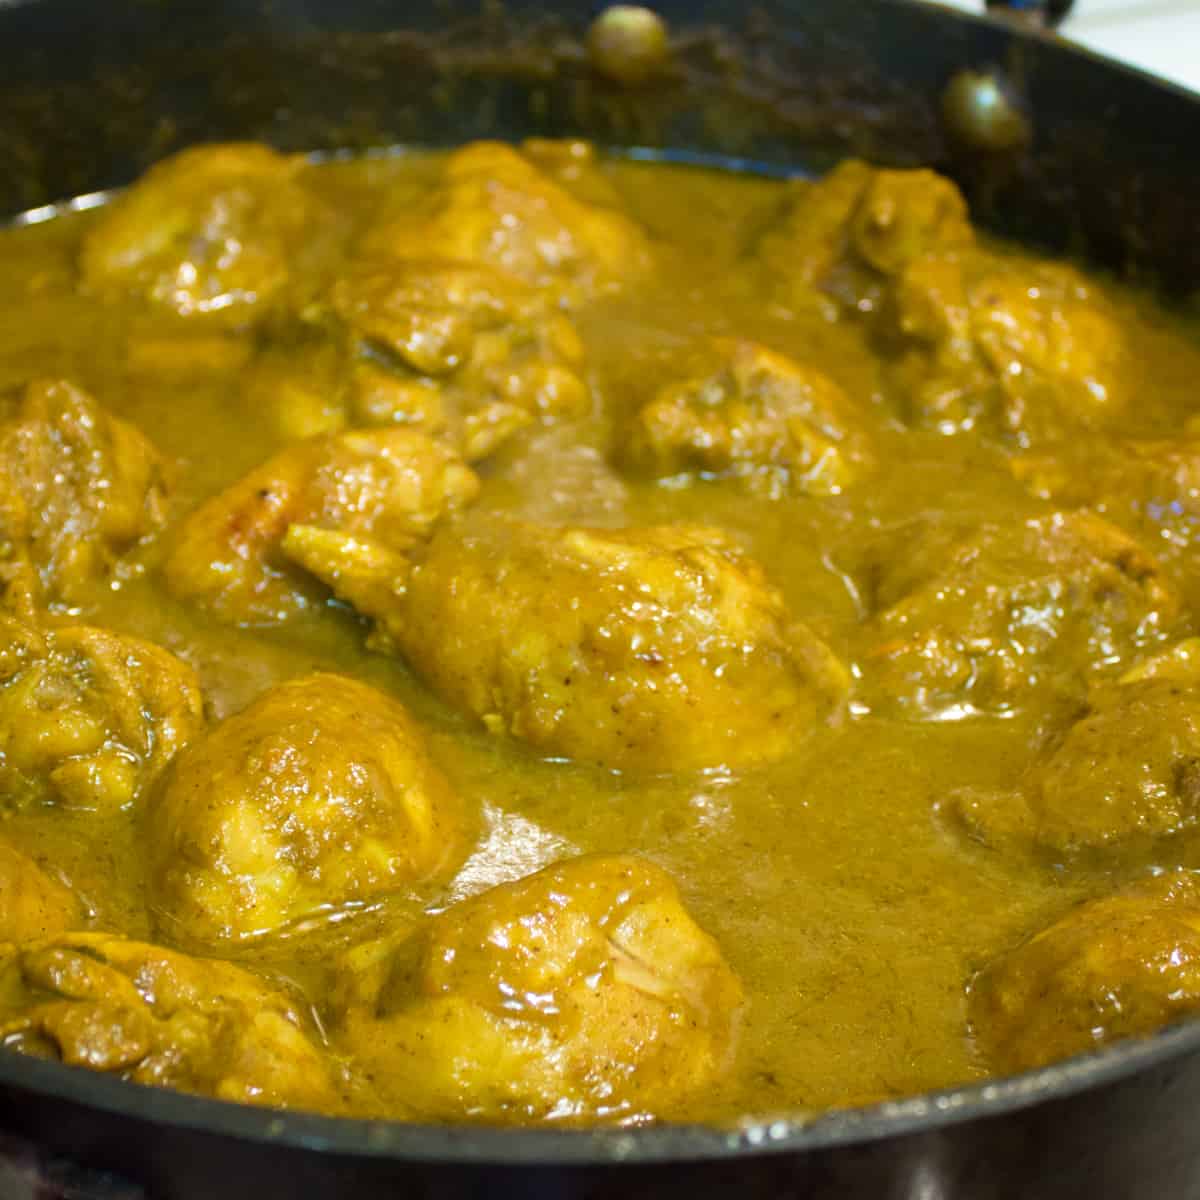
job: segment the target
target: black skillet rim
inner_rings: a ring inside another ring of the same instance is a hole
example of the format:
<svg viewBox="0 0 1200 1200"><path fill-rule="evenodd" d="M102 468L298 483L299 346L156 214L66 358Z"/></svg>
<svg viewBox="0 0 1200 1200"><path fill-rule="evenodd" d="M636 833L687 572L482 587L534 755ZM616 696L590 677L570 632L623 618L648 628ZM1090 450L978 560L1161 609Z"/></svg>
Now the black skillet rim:
<svg viewBox="0 0 1200 1200"><path fill-rule="evenodd" d="M763 1116L727 1128L692 1125L559 1129L487 1125L429 1125L335 1117L254 1107L137 1084L86 1069L0 1050L0 1088L54 1099L153 1125L236 1139L253 1144L370 1160L456 1165L564 1168L726 1160L756 1155L805 1153L944 1129L970 1121L999 1117L1111 1084L1200 1050L1200 1019L1015 1076L945 1089L867 1107L832 1111L815 1117Z"/></svg>

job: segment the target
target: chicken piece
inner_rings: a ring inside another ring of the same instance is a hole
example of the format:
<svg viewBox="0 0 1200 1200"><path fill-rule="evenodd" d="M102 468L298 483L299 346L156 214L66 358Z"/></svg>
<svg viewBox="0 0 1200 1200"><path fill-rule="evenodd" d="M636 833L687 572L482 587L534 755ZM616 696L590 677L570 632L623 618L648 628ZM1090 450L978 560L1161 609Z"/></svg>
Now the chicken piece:
<svg viewBox="0 0 1200 1200"><path fill-rule="evenodd" d="M164 648L131 636L80 624L38 623L26 615L0 614L0 788L9 803L48 802L85 810L114 811L131 807L148 791L181 748L200 733L204 725L202 693L192 669Z"/></svg>
<svg viewBox="0 0 1200 1200"><path fill-rule="evenodd" d="M313 228L320 228L320 207L297 180L305 160L298 156L282 156L260 144L232 143L188 148L153 166L139 181L104 209L84 239L80 258L84 285L99 292L115 289L136 292L149 302L185 317L204 318L226 325L239 325L261 318L283 295L296 259L313 240Z"/></svg>
<svg viewBox="0 0 1200 1200"><path fill-rule="evenodd" d="M340 531L349 536L368 536L402 550L427 535L443 514L469 504L480 487L475 474L451 451L418 432L401 429L347 432L289 447L201 506L183 522L165 567L167 583L174 595L199 601L225 622L244 624L282 623L325 597L278 552L281 541L292 524Z"/></svg>
<svg viewBox="0 0 1200 1200"><path fill-rule="evenodd" d="M1102 850L1145 851L1155 842L1195 826L1200 817L1200 675L1193 660L1191 681L1156 676L1128 679L1096 689L1088 710L1027 770L1017 790L999 793L964 792L950 800L952 810L974 838L994 847L1039 847L1059 859Z"/></svg>
<svg viewBox="0 0 1200 1200"><path fill-rule="evenodd" d="M82 904L65 884L50 875L31 858L18 850L5 840L0 839L0 942L20 942L57 934L80 925L85 915Z"/></svg>
<svg viewBox="0 0 1200 1200"><path fill-rule="evenodd" d="M321 1048L309 1014L286 991L228 963L196 959L158 947L108 934L76 932L0 949L0 1036L4 1048L114 1074L135 1082L268 1107L314 1109L337 1113L344 1105L343 1081L331 1058Z"/></svg>
<svg viewBox="0 0 1200 1200"><path fill-rule="evenodd" d="M615 209L583 202L537 167L529 158L507 145L479 141L448 155L440 182L423 204L413 206L406 194L403 206L369 230L360 249L363 257L420 260L432 257L495 268L534 287L548 288L566 302L576 302L641 276L649 268L650 256L644 232L629 218Z"/></svg>
<svg viewBox="0 0 1200 1200"><path fill-rule="evenodd" d="M590 393L580 374L584 347L570 321L540 292L488 266L432 260L363 264L346 272L332 287L325 314L338 324L359 367L350 387L350 411L355 424L411 423L437 434L448 424L468 460L475 461L496 447L483 433L502 424L511 431L533 422L584 415L591 407Z"/></svg>
<svg viewBox="0 0 1200 1200"><path fill-rule="evenodd" d="M1109 897L1084 903L984 968L969 985L969 1016L975 1042L992 1070L1015 1073L1087 1051L1123 1037L1147 1035L1200 1009L1200 884L1190 872L1176 871L1139 883Z"/></svg>
<svg viewBox="0 0 1200 1200"><path fill-rule="evenodd" d="M270 933L324 910L359 902L443 875L464 857L469 843L466 809L425 750L420 730L403 707L371 687L339 675L318 674L276 686L182 754L169 780L148 806L145 826L151 907L159 926L174 940L219 950Z"/></svg>
<svg viewBox="0 0 1200 1200"><path fill-rule="evenodd" d="M875 707L898 706L921 718L1010 709L1039 688L1078 694L1088 679L1115 668L1166 638L1179 613L1179 598L1157 562L1138 543L1095 515L1076 512L982 525L967 535L949 528L929 528L904 555L888 554L874 588L876 614L867 630L871 641L863 666Z"/></svg>
<svg viewBox="0 0 1200 1200"><path fill-rule="evenodd" d="M1117 319L1079 274L1062 265L1017 266L978 253L924 257L911 263L899 277L894 288L890 335L901 355L894 378L905 395L909 418L915 426L953 433L976 428L1028 445L1105 424L1121 411L1128 390L1123 382L1124 339Z"/></svg>
<svg viewBox="0 0 1200 1200"><path fill-rule="evenodd" d="M717 1081L732 1058L743 991L716 944L687 914L673 881L659 868L635 856L591 856L563 861L513 883L505 884L446 909L387 955L368 945L351 952L351 967L367 958L334 1039L361 1060L386 1102L388 1090L427 1119L472 1119L516 1123L640 1122L657 1117L663 1108Z"/></svg>
<svg viewBox="0 0 1200 1200"><path fill-rule="evenodd" d="M1087 440L1056 446L1046 454L1033 453L1012 459L1009 465L1014 475L1034 495L1062 505L1086 505L1152 543L1160 554L1189 553L1200 531L1200 437L1192 435L1179 438Z"/></svg>
<svg viewBox="0 0 1200 1200"><path fill-rule="evenodd" d="M400 652L441 697L480 718L493 733L507 732L549 755L597 762L613 768L664 771L750 765L782 756L831 709L845 687L845 674L820 639L792 618L760 568L719 530L685 524L621 530L551 527L487 516L473 525L440 529L412 566L352 539L310 537L304 527L292 527L283 550L327 581L338 594L378 622L373 645Z"/></svg>
<svg viewBox="0 0 1200 1200"><path fill-rule="evenodd" d="M869 467L870 457L862 416L852 400L826 375L752 342L721 338L714 341L692 375L661 390L635 417L625 453L626 460L636 469L655 477L679 481L732 477L743 483L751 492L773 499L792 493L822 495L838 494L857 480Z"/></svg>
<svg viewBox="0 0 1200 1200"><path fill-rule="evenodd" d="M138 429L106 413L90 396L67 381L40 381L29 384L15 416L0 424L0 548L6 573L23 572L46 601L73 605L85 600L89 588L100 582L118 580L135 569L125 556L164 524L167 492L166 463Z"/></svg>
<svg viewBox="0 0 1200 1200"><path fill-rule="evenodd" d="M847 160L818 182L798 180L791 183L784 210L759 243L759 253L777 282L777 290L786 303L805 306L821 293L832 298L841 309L865 315L877 311L889 292L890 285L908 264L932 252L970 247L974 240L964 199L953 182L928 170L882 170L857 160Z"/></svg>

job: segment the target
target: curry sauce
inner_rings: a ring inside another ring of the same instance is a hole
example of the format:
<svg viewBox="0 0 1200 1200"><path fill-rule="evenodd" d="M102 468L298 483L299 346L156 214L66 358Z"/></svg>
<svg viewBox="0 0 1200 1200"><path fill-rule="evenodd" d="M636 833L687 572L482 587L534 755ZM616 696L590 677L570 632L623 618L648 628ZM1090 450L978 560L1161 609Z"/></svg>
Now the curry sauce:
<svg viewBox="0 0 1200 1200"><path fill-rule="evenodd" d="M307 163L248 146L180 155L105 208L0 232L0 387L9 398L0 453L48 463L44 480L9 475L49 532L5 535L12 633L0 682L2 833L21 861L0 869L0 904L39 863L48 894L5 920L0 1021L10 1047L239 1100L411 1120L713 1122L873 1103L1021 1068L1155 1027L1200 1006L1192 978L1200 764L1191 527L1200 514L1195 332L1146 296L982 238L947 180L848 163L817 184L599 158L575 143ZM64 774L57 741L80 695L109 757ZM542 982L501 1003L514 961L470 958L541 921L522 961ZM136 714L121 727L90 683L104 645ZM53 478L68 457L99 468L69 507ZM160 996L135 1021L121 1006L151 970ZM115 479L155 504L114 524ZM1110 922L1088 902L1137 909L1108 941L1086 931ZM1175 953L1174 999L1158 1003L1153 967ZM51 402L106 439L81 450ZM86 990L62 981L82 962L110 973ZM554 974L567 942L596 969ZM207 958L239 968L213 999ZM276 1076L260 1086L254 1072L265 1061L301 1064Z"/></svg>

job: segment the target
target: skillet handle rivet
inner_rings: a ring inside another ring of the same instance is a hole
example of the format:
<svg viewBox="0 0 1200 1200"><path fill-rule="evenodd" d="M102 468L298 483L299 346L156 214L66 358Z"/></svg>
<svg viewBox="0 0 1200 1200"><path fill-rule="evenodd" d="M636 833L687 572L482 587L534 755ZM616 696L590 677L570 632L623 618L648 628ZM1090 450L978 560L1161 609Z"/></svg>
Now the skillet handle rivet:
<svg viewBox="0 0 1200 1200"><path fill-rule="evenodd" d="M595 18L587 33L587 47L592 67L600 74L618 83L630 85L643 83L659 71L666 61L669 53L668 30L660 15L645 7L619 4L608 7Z"/></svg>
<svg viewBox="0 0 1200 1200"><path fill-rule="evenodd" d="M1016 100L1011 87L998 72L990 70L962 70L954 75L943 92L941 104L942 119L947 132L957 141L974 150L989 152L1005 152L1019 149L1027 145L1031 138L1031 127L1028 119Z"/></svg>

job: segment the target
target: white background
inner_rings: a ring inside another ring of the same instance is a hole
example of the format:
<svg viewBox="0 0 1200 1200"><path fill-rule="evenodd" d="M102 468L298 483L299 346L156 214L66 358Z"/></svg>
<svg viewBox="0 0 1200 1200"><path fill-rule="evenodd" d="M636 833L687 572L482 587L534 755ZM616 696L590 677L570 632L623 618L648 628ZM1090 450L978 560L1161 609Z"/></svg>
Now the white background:
<svg viewBox="0 0 1200 1200"><path fill-rule="evenodd" d="M1073 12L1061 29L1062 34L1098 52L1118 58L1200 91L1200 0L1076 0ZM983 0L942 0L949 6L981 13L984 7Z"/></svg>

